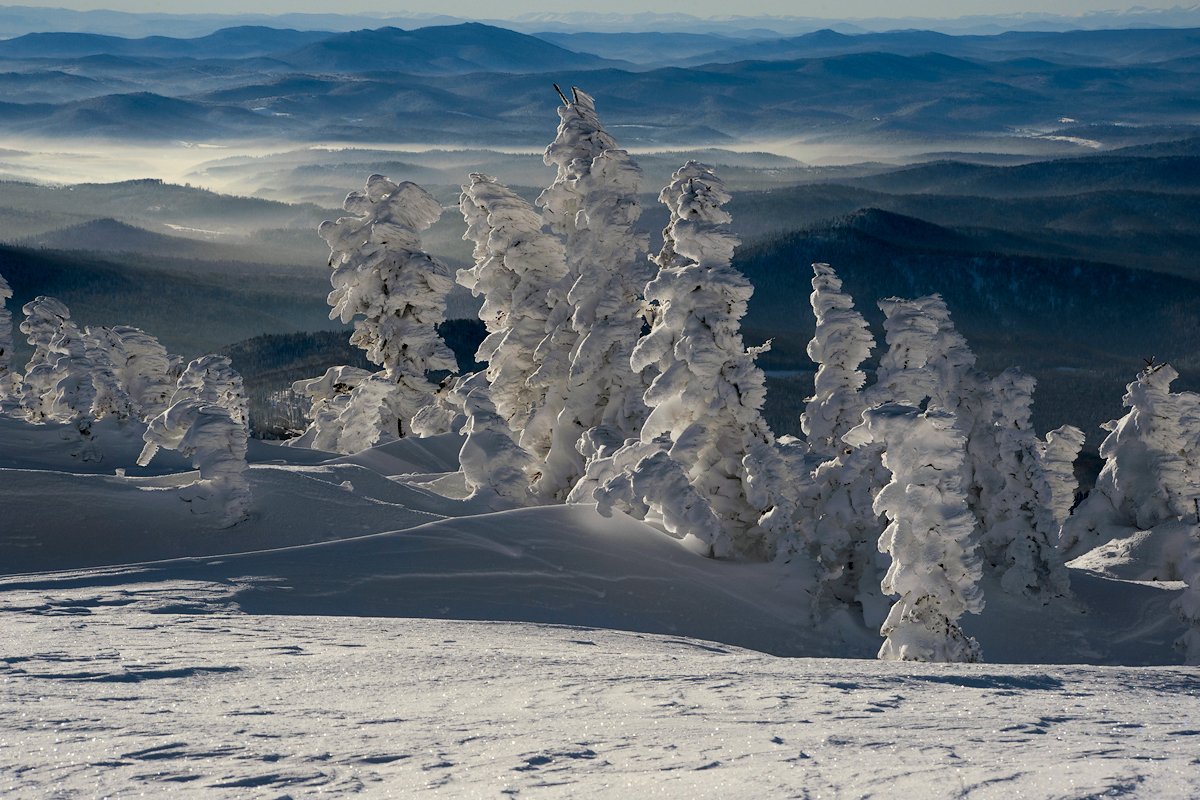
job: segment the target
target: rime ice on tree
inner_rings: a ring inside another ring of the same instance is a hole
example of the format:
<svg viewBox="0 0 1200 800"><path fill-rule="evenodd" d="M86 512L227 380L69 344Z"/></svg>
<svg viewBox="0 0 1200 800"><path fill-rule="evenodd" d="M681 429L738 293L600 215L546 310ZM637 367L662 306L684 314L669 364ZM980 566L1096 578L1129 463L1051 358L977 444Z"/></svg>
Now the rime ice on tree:
<svg viewBox="0 0 1200 800"><path fill-rule="evenodd" d="M890 554L893 560L883 583L884 593L900 595L880 630L886 638L878 657L890 660L941 661L979 661L979 644L963 633L957 622L963 613L980 613L984 604L978 585L982 568L973 536L976 521L968 508L961 478L966 438L955 428L953 415L939 409L922 412L910 406L887 404L864 412L864 422L847 434L846 441L859 446L879 441L885 445L884 463L893 477L874 499L876 512L886 514L889 524L879 542L879 549Z"/></svg>
<svg viewBox="0 0 1200 800"><path fill-rule="evenodd" d="M558 168L555 182L537 199L553 231L565 237L568 273L560 286L550 292L553 302L565 295L567 302L547 322L547 341L543 341L539 382L555 387L563 405L554 425L551 446L537 490L541 498L562 500L583 474L586 465L577 447L582 433L603 425L619 438L635 437L647 413L642 398L647 382L629 367L629 357L642 331L641 292L650 275L644 258L646 239L634 229L641 212L637 197L642 174L627 152L618 149L600 124L592 98L576 89L573 100L559 108L560 123L555 141L546 149L545 162ZM548 405L559 403L559 397L547 397Z"/></svg>
<svg viewBox="0 0 1200 800"><path fill-rule="evenodd" d="M1060 529L1070 514L1078 484L1074 471L1074 462L1078 457L1086 438L1083 431L1071 425L1064 425L1048 433L1043 441L1038 443L1038 453L1051 493L1050 508L1054 518L1056 527Z"/></svg>
<svg viewBox="0 0 1200 800"><path fill-rule="evenodd" d="M331 248L331 317L356 324L351 343L364 349L371 361L384 367L382 372L357 384L339 418L338 451L351 452L409 434L411 418L431 401L436 387L424 376L430 371L458 369L454 357L435 330L445 317L445 297L453 283L448 267L422 250L420 235L441 216L441 204L412 182L397 184L378 174L368 177L365 190L347 195L344 209L352 215L321 224L319 232Z"/></svg>

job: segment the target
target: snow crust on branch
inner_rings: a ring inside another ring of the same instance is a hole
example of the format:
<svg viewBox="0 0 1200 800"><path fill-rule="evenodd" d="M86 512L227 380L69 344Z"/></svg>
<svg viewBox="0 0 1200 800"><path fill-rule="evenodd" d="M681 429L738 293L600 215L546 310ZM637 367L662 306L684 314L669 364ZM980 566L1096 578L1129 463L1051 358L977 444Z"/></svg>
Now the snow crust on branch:
<svg viewBox="0 0 1200 800"><path fill-rule="evenodd" d="M865 411L862 424L848 433L845 440L856 446L882 442L886 449L882 461L893 477L874 499L874 508L890 521L879 541L879 550L890 554L893 560L883 582L883 592L900 596L880 629L885 638L878 657L889 660L978 662L981 654L977 641L965 635L957 623L963 613L979 613L984 607L980 588L981 564L974 539L975 519L968 508L962 478L965 438L955 427L953 414L936 408L923 412L911 406L887 404Z"/></svg>
<svg viewBox="0 0 1200 800"><path fill-rule="evenodd" d="M146 443L136 463L146 466L160 448L176 450L190 459L199 472L200 480L183 490L180 497L190 504L192 513L215 516L223 528L233 526L247 516L250 500L250 488L245 473L247 469L246 454L248 437L246 407L241 376L233 370L229 359L223 356L208 355L192 361L180 376L168 408L151 420L143 437Z"/></svg>
<svg viewBox="0 0 1200 800"><path fill-rule="evenodd" d="M537 199L552 230L564 237L568 271L561 284L551 291L551 303L566 297L566 306L547 320L547 336L539 350L541 365L535 379L539 384L559 388L546 398L548 407L563 403L554 423L551 444L536 492L545 500L564 500L587 466L578 448L581 435L592 427L605 426L622 438L635 438L647 413L642 397L648 381L630 367L630 354L643 329L641 293L650 275L645 259L646 237L635 230L641 209L637 198L642 173L628 153L618 148L600 124L592 97L574 89L574 100L559 108L560 123L555 141L546 149L545 162L557 168L556 179Z"/></svg>
<svg viewBox="0 0 1200 800"><path fill-rule="evenodd" d="M541 346L547 337L549 322L555 311L551 304L551 293L567 274L566 256L561 241L543 230L544 219L530 204L492 177L474 173L465 187L459 203L468 228L463 238L474 242L475 267L457 271L457 281L485 300L479 313L489 333L475 356L488 364L489 395L499 415L519 438L520 445L540 460L549 453L552 427L562 404L562 388L546 384L554 368L543 369L543 359L554 348ZM548 401L557 387L558 402Z"/></svg>
<svg viewBox="0 0 1200 800"><path fill-rule="evenodd" d="M437 387L426 378L427 371L457 371L455 358L435 329L445 318L445 296L454 283L448 267L422 250L420 235L442 215L441 205L423 189L409 182L397 184L378 174L368 177L365 190L348 194L343 208L351 215L322 223L318 231L331 248L331 318L356 324L350 342L365 350L369 360L384 367L382 372L359 382L339 415L338 450L352 452L409 434L411 417L430 402Z"/></svg>

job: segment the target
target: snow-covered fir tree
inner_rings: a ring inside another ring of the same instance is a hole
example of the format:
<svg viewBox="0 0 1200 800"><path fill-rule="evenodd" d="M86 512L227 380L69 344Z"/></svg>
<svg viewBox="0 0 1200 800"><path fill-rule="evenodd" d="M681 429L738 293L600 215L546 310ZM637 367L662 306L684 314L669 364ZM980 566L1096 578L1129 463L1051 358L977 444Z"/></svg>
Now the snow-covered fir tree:
<svg viewBox="0 0 1200 800"><path fill-rule="evenodd" d="M924 412L910 406L886 404L864 412L864 422L846 435L847 443L860 446L875 442L884 444L883 464L893 474L890 482L875 496L875 511L886 515L890 522L879 542L879 550L888 552L893 560L883 582L884 593L900 596L880 629L885 638L878 657L890 660L939 661L979 661L981 648L957 624L963 614L982 612L981 565L974 536L975 520L968 507L962 480L966 438L957 430L953 414L935 408Z"/></svg>
<svg viewBox="0 0 1200 800"><path fill-rule="evenodd" d="M430 402L437 387L426 378L426 372L458 369L453 355L435 329L444 320L446 295L454 283L448 267L422 250L420 235L442 215L441 204L424 190L409 182L397 184L380 175L369 176L364 191L349 194L343 207L351 215L321 224L319 232L331 248L331 317L356 326L350 342L364 349L369 359L384 369L356 386L340 416L339 451L350 452L410 434L411 417Z"/></svg>
<svg viewBox="0 0 1200 800"><path fill-rule="evenodd" d="M619 438L636 437L647 412L642 398L648 380L630 367L630 354L643 329L641 293L651 273L645 259L646 238L635 229L641 211L637 196L642 173L627 152L618 149L600 124L592 97L573 89L573 99L559 109L560 123L555 141L546 149L545 162L557 168L556 181L537 199L553 231L564 237L568 271L561 284L549 293L552 305L565 296L567 303L547 321L547 339L541 348L538 384L560 388L562 407L554 424L550 450L536 489L544 500L564 499L585 471L586 464L578 448L581 435L593 427L606 426ZM559 403L559 397L547 397L548 405ZM563 351L569 343L569 357ZM554 374L566 367L566 374Z"/></svg>
<svg viewBox="0 0 1200 800"><path fill-rule="evenodd" d="M306 416L311 422L307 431L295 440L294 444L331 452L340 452L339 441L347 421L342 418L349 404L353 390L369 378L372 374L366 370L350 366L343 365L329 368L322 376L293 382L291 389L294 393L308 398L311 404Z"/></svg>
<svg viewBox="0 0 1200 800"><path fill-rule="evenodd" d="M558 386L545 385L557 370L543 369L542 356L554 348L542 345L547 336L547 325L554 312L548 294L560 285L568 272L562 242L543 230L544 219L529 203L491 177L472 173L470 185L464 186L460 206L467 224L466 238L474 243L475 267L457 272L457 281L485 299L479 314L489 332L475 358L486 363L490 399L501 418L507 421L523 448L541 461L549 453L552 429L564 399L566 371L558 371Z"/></svg>
<svg viewBox="0 0 1200 800"><path fill-rule="evenodd" d="M1196 514L1196 501L1200 496L1200 396L1190 392L1175 393L1169 388L1179 374L1168 363L1147 367L1128 386L1123 401L1128 410L1125 416L1104 425L1110 432L1100 446L1100 456L1106 461L1091 492L1064 524L1061 546L1068 560L1111 540Z"/></svg>
<svg viewBox="0 0 1200 800"><path fill-rule="evenodd" d="M160 448L175 450L190 459L199 473L199 480L179 493L193 513L214 517L222 527L230 527L245 518L249 511L250 487L246 476L247 415L241 376L233 370L228 357L209 355L192 361L180 376L168 407L150 421L144 436L145 446L136 463L142 466L148 465Z"/></svg>
<svg viewBox="0 0 1200 800"><path fill-rule="evenodd" d="M1186 588L1172 604L1172 608L1180 617L1186 627L1185 631L1176 643L1177 647L1183 651L1186 664L1200 666L1200 519L1186 528L1186 546L1185 555L1179 563L1178 576L1186 582Z"/></svg>
<svg viewBox="0 0 1200 800"><path fill-rule="evenodd" d="M822 455L833 457L846 449L840 438L852 428L861 423L861 414L868 406L862 390L867 378L861 367L875 343L864 317L854 309L853 300L843 289L842 283L831 266L823 263L812 264L814 272L810 300L816 319L815 335L806 348L808 355L818 366L814 383L814 393L801 417L801 427L811 448Z"/></svg>
<svg viewBox="0 0 1200 800"><path fill-rule="evenodd" d="M85 355L90 367L94 395L91 412L96 419L111 415L123 421L139 417L137 407L121 379L116 362L121 359L119 352L114 348L105 328L85 328L82 337Z"/></svg>

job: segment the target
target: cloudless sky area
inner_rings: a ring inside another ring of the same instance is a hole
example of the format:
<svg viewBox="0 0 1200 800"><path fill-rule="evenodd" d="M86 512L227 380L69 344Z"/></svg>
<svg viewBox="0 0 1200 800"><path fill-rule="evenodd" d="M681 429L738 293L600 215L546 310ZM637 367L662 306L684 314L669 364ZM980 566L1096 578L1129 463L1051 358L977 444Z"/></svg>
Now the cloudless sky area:
<svg viewBox="0 0 1200 800"><path fill-rule="evenodd" d="M609 0L601 5L589 0L459 0L412 0L391 4L364 0L345 2L326 0L259 0L249 5L243 0L210 0L164 4L159 0L100 0L96 2L64 0L18 0L12 4L45 8L104 9L138 12L197 13L338 13L379 12L401 17L408 13L439 13L459 17L497 19L534 11L572 12L603 11L622 13L685 13L698 16L757 15L805 16L831 18L879 17L956 17L975 14L999 14L1036 11L1070 15L1103 10L1125 10L1129 5L1111 0L914 0L901 4L886 0L745 0L732 4L725 0L691 0L684 2L633 0ZM1180 4L1177 0L1143 0L1136 5L1146 8L1169 8Z"/></svg>

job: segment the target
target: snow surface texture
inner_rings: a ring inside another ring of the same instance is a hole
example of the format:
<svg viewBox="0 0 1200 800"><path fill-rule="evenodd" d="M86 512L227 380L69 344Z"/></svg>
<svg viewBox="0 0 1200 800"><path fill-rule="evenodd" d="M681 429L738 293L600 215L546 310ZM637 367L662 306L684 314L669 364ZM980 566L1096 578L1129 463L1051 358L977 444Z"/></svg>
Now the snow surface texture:
<svg viewBox="0 0 1200 800"><path fill-rule="evenodd" d="M0 791L10 798L178 794L211 797L335 795L625 797L664 796L698 798L877 795L930 798L1109 797L1190 798L1200 793L1196 754L1200 702L1195 671L1183 668L1003 667L976 665L895 665L870 661L783 659L694 639L572 627L423 620L250 616L195 606L205 587L177 583L109 590L17 587L2 595L7 650L0 664Z"/></svg>

